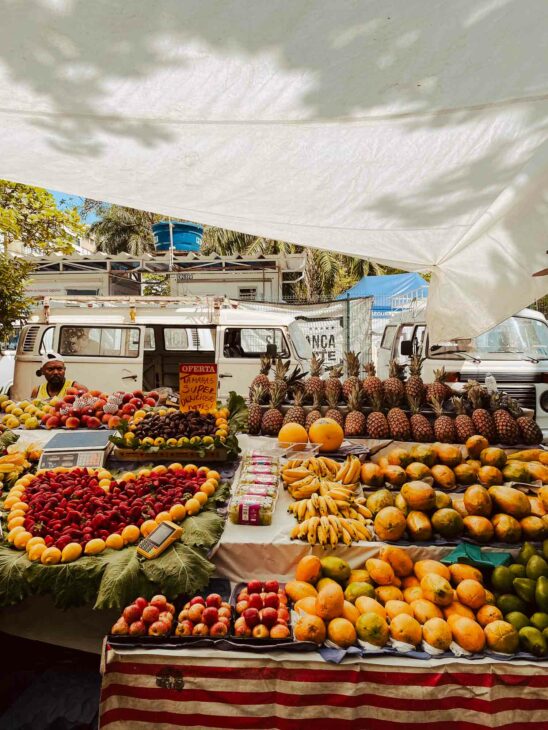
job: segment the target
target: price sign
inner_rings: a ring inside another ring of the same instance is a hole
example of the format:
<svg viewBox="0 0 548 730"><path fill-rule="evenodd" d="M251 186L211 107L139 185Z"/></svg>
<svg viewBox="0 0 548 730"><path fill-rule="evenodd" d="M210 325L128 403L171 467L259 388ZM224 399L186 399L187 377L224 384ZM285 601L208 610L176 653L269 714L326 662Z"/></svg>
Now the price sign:
<svg viewBox="0 0 548 730"><path fill-rule="evenodd" d="M179 367L179 381L180 411L203 410L208 410L216 406L217 396L217 364L181 364Z"/></svg>

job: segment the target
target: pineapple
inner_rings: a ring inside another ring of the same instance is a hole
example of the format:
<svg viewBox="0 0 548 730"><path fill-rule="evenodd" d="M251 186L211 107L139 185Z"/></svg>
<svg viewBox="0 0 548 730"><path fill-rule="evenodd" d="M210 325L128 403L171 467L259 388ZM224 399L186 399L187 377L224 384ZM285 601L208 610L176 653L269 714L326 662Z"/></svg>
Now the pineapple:
<svg viewBox="0 0 548 730"><path fill-rule="evenodd" d="M290 362L288 359L285 363L280 357L276 361L274 368L274 383L279 384L279 392L281 395L281 399L280 404L284 401L287 395L288 389L287 373L289 368ZM272 388L272 383L269 387Z"/></svg>
<svg viewBox="0 0 548 730"><path fill-rule="evenodd" d="M310 377L305 382L305 393L314 400L314 396L317 395L320 405L325 389L325 384L320 375L324 362L324 358L320 358L315 355L313 355L310 361Z"/></svg>
<svg viewBox="0 0 548 730"><path fill-rule="evenodd" d="M532 417L524 416L519 416L516 420L516 422L520 431L521 439L524 444L531 445L541 444L543 441L543 434L540 428L536 422Z"/></svg>
<svg viewBox="0 0 548 730"><path fill-rule="evenodd" d="M302 390L304 395L304 384L303 380L308 373L301 370L300 366L295 366L292 372L286 377L288 391L288 395L292 395L294 397L295 393L298 389Z"/></svg>
<svg viewBox="0 0 548 730"><path fill-rule="evenodd" d="M421 371L424 358L421 358L419 354L416 354L411 357L409 367L409 377L405 383L405 389L408 402L414 401L420 406L424 400L425 394L425 388L423 380L421 376Z"/></svg>
<svg viewBox="0 0 548 730"><path fill-rule="evenodd" d="M412 413L410 420L411 431L413 440L422 443L434 442L434 433L430 422L427 417L420 413L422 394L415 397L408 397L409 406Z"/></svg>
<svg viewBox="0 0 548 730"><path fill-rule="evenodd" d="M497 432L494 420L490 412L482 407L484 398L485 390L478 382L471 380L465 387L473 409L472 414L472 418L477 434L482 435L492 444L497 443Z"/></svg>
<svg viewBox="0 0 548 730"><path fill-rule="evenodd" d="M453 396L451 401L455 409L456 417L454 422L456 434L456 438L459 443L465 443L467 439L476 434L476 430L472 418L466 414L464 402L462 397Z"/></svg>
<svg viewBox="0 0 548 730"><path fill-rule="evenodd" d="M431 396L431 401L436 417L434 424L434 434L436 441L444 443L456 443L457 437L456 429L454 421L450 416L443 414L443 405L435 396Z"/></svg>
<svg viewBox="0 0 548 730"><path fill-rule="evenodd" d="M510 445L517 444L520 440L521 435L519 427L514 417L505 409L501 407L501 394L494 392L491 396L491 409L493 413L493 418L499 443ZM504 400L508 403L508 397Z"/></svg>
<svg viewBox="0 0 548 730"><path fill-rule="evenodd" d="M267 411L263 414L261 424L261 430L264 435L273 436L277 436L283 424L283 415L279 409L285 395L284 385L280 381L276 380L270 385L270 406Z"/></svg>
<svg viewBox="0 0 548 730"><path fill-rule="evenodd" d="M366 428L368 437L372 439L388 439L390 436L390 432L387 419L381 409L382 407L382 399L380 394L375 394L372 399L373 411L368 414L366 421Z"/></svg>
<svg viewBox="0 0 548 730"><path fill-rule="evenodd" d="M445 383L447 376L444 366L442 368L434 371L434 375L435 379L433 383L429 384L426 389L426 398L431 404L434 397L441 405L452 395L452 389Z"/></svg>
<svg viewBox="0 0 548 730"><path fill-rule="evenodd" d="M385 400L393 406L399 405L402 401L405 395L405 387L402 380L404 367L400 365L394 360L390 361L389 378L383 381L383 391Z"/></svg>
<svg viewBox="0 0 548 730"><path fill-rule="evenodd" d="M347 377L342 386L343 395L346 402L348 402L351 394L356 385L361 387L361 382L359 378L360 365L359 358L359 354L350 351L345 354L346 361Z"/></svg>
<svg viewBox="0 0 548 730"><path fill-rule="evenodd" d="M394 406L387 412L387 420L391 438L398 441L409 441L411 438L410 422L406 414L401 408Z"/></svg>
<svg viewBox="0 0 548 730"><path fill-rule="evenodd" d="M351 438L356 438L361 436L365 436L366 430L366 418L360 409L362 396L360 384L356 384L349 396L348 403L350 409L344 420L344 436Z"/></svg>
<svg viewBox="0 0 548 730"><path fill-rule="evenodd" d="M304 397L304 389L300 387L294 389L294 405L289 408L284 417L283 424L290 423L297 423L302 426L305 426L306 414L302 405Z"/></svg>
<svg viewBox="0 0 548 730"><path fill-rule="evenodd" d="M384 393L382 380L377 376L374 364L370 362L366 364L364 368L366 375L362 383L362 388L368 400L368 402L372 404L375 397L379 398L381 401Z"/></svg>
<svg viewBox="0 0 548 730"><path fill-rule="evenodd" d="M329 408L325 415L326 418L330 418L334 420L342 427L344 426L344 418L342 414L338 408L338 401L339 399L334 390L329 391L326 386L326 391L327 401Z"/></svg>
<svg viewBox="0 0 548 730"><path fill-rule="evenodd" d="M315 393L313 396L313 409L307 414L305 423L305 427L307 431L313 423L321 417L320 404L320 399L319 394Z"/></svg>
<svg viewBox="0 0 548 730"><path fill-rule="evenodd" d="M261 355L260 360L261 363L260 368L260 374L255 377L250 387L250 390L256 386L262 387L263 391L263 402L266 395L268 394L270 386L270 381L268 375L270 371L272 364L271 358L266 355Z"/></svg>
<svg viewBox="0 0 548 730"><path fill-rule="evenodd" d="M264 388L261 385L251 386L250 393L250 403L248 409L248 433L252 435L258 435L261 429L262 413L261 403L265 394Z"/></svg>
<svg viewBox="0 0 548 730"><path fill-rule="evenodd" d="M342 390L341 378L343 370L342 365L335 365L330 371L326 380L325 381L325 395L328 402L336 404L333 407L337 405L341 398Z"/></svg>

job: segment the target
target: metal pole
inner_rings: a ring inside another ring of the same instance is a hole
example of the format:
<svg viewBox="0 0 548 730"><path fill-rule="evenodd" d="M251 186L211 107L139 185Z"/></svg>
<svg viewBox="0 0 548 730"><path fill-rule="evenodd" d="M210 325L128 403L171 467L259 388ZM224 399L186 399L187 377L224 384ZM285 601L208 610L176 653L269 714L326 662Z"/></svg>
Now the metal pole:
<svg viewBox="0 0 548 730"><path fill-rule="evenodd" d="M170 243L170 247L169 251L170 251L169 262L170 274L173 270L174 262L174 254L173 231L173 226L171 218L169 218L169 229ZM169 295L171 296L172 292L171 287L171 275L169 278Z"/></svg>
<svg viewBox="0 0 548 730"><path fill-rule="evenodd" d="M346 303L346 352L350 351L350 300L349 295L347 292Z"/></svg>

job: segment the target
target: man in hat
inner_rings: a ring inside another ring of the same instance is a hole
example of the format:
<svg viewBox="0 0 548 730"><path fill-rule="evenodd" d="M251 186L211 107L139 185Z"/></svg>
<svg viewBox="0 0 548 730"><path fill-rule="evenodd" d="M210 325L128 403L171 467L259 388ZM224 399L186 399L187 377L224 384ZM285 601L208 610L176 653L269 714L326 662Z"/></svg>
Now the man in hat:
<svg viewBox="0 0 548 730"><path fill-rule="evenodd" d="M67 394L67 390L72 387L81 390L88 391L87 387L65 377L66 369L62 356L53 351L47 351L42 358L41 369L36 372L38 376L43 375L46 381L33 389L32 395L32 399L37 399L46 402L55 397L62 398Z"/></svg>

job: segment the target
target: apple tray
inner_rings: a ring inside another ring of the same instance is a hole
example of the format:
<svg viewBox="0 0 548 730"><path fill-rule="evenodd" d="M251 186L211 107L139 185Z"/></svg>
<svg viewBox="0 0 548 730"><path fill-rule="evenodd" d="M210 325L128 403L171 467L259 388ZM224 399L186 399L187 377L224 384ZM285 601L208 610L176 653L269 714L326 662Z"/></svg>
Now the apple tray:
<svg viewBox="0 0 548 730"><path fill-rule="evenodd" d="M308 643L309 642L296 642L293 636L292 624L291 623L292 603L288 598L288 609L290 617L288 625L290 632L290 637L282 639L268 638L263 639L254 637L241 637L235 636L232 632L229 636L229 640L240 646L248 646L260 648L266 652L270 648L277 648L284 647L288 645ZM231 624L231 629L233 632L234 622L238 617L236 613L236 609L237 597L240 591L247 586L247 582L240 582L234 586L229 601L233 609L233 616ZM279 587L285 589L285 583L280 582ZM311 649L301 649L307 651Z"/></svg>
<svg viewBox="0 0 548 730"><path fill-rule="evenodd" d="M198 450L194 449L186 449L168 448L154 451L150 450L127 449L115 447L111 454L111 459L122 461L145 462L162 462L166 461L177 462L192 461L198 458L206 462L222 462L228 460L228 450L225 448L216 448L211 450L205 451L203 457L199 455Z"/></svg>
<svg viewBox="0 0 548 730"><path fill-rule="evenodd" d="M215 651L242 651L260 654L275 651L281 651L294 653L317 652L319 648L314 642L303 641L296 641L292 639L259 639L253 638L249 639L229 636L216 639L209 637L195 636L179 637L174 635L166 637L158 637L146 636L138 637L115 635L108 635L106 639L108 646L114 649L118 648L122 649L167 650L175 651L183 649L211 649Z"/></svg>

